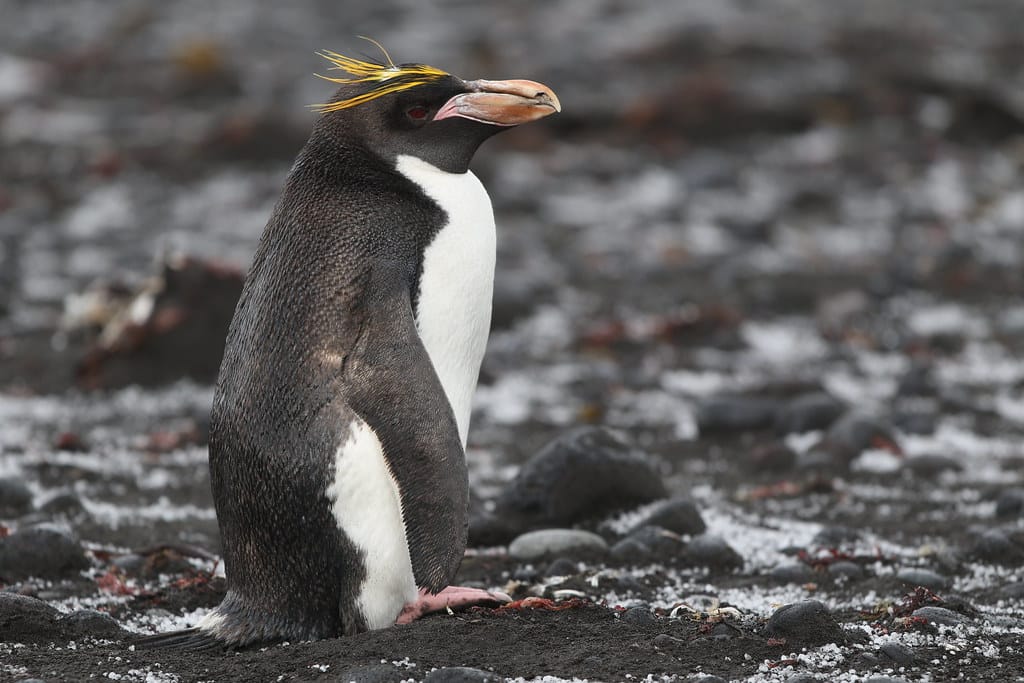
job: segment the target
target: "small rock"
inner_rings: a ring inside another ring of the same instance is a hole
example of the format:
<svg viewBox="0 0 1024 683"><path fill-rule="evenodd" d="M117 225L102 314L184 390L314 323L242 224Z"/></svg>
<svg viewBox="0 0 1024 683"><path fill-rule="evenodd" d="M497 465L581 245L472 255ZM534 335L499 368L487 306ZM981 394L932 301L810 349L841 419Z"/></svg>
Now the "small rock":
<svg viewBox="0 0 1024 683"><path fill-rule="evenodd" d="M142 576L146 563L146 558L140 555L129 553L113 559L111 564L125 574L136 578Z"/></svg>
<svg viewBox="0 0 1024 683"><path fill-rule="evenodd" d="M855 626L844 626L843 629L846 640L848 644L866 644L871 641L872 637L871 633L862 628Z"/></svg>
<svg viewBox="0 0 1024 683"><path fill-rule="evenodd" d="M693 683L728 683L726 680L718 676L712 675L707 675L696 679L693 679Z"/></svg>
<svg viewBox="0 0 1024 683"><path fill-rule="evenodd" d="M908 434L921 435L929 435L934 433L938 424L939 416L937 412L927 411L903 411L895 414L893 418L894 424L900 431Z"/></svg>
<svg viewBox="0 0 1024 683"><path fill-rule="evenodd" d="M918 361L903 375L899 382L897 391L900 396L935 396L937 384L934 378L932 364Z"/></svg>
<svg viewBox="0 0 1024 683"><path fill-rule="evenodd" d="M889 426L879 418L856 411L851 411L844 414L829 427L824 436L822 447L842 461L850 462L866 450L880 448L898 454L902 452Z"/></svg>
<svg viewBox="0 0 1024 683"><path fill-rule="evenodd" d="M679 645L682 641L667 634L658 634L652 641L655 647L663 649L667 648L671 648Z"/></svg>
<svg viewBox="0 0 1024 683"><path fill-rule="evenodd" d="M649 626L657 623L657 617L646 607L637 606L628 609L621 615L620 619L625 623L640 626Z"/></svg>
<svg viewBox="0 0 1024 683"><path fill-rule="evenodd" d="M925 606L919 608L913 612L911 616L925 619L931 623L942 625L955 625L963 623L967 621L966 617L956 612L942 607L930 606Z"/></svg>
<svg viewBox="0 0 1024 683"><path fill-rule="evenodd" d="M975 540L971 548L971 555L978 560L1006 566L1017 566L1024 563L1024 548L1013 542L1007 534L998 529L990 529L981 533Z"/></svg>
<svg viewBox="0 0 1024 683"><path fill-rule="evenodd" d="M610 550L611 557L617 561L627 563L639 563L648 560L652 555L652 549L635 539L628 537L619 541L612 546Z"/></svg>
<svg viewBox="0 0 1024 683"><path fill-rule="evenodd" d="M706 530L706 525L693 501L683 498L674 498L658 504L634 527L634 531L644 526L653 526L660 527L681 535L696 535L702 533Z"/></svg>
<svg viewBox="0 0 1024 683"><path fill-rule="evenodd" d="M0 578L10 581L32 577L53 578L89 567L89 563L79 542L65 530L49 525L41 525L22 529L4 538L0 538Z"/></svg>
<svg viewBox="0 0 1024 683"><path fill-rule="evenodd" d="M684 549L684 557L687 563L692 566L698 566L721 570L728 570L740 568L744 565L743 557L719 536L704 534L693 539Z"/></svg>
<svg viewBox="0 0 1024 683"><path fill-rule="evenodd" d="M795 584L804 584L814 581L816 577L814 571L807 564L799 563L800 564L782 565L774 568L768 573L768 577L777 583L782 584L792 583Z"/></svg>
<svg viewBox="0 0 1024 683"><path fill-rule="evenodd" d="M1006 585L999 588L997 592L997 596L1002 599L1011 600L1020 600L1024 599L1024 581L1018 581Z"/></svg>
<svg viewBox="0 0 1024 683"><path fill-rule="evenodd" d="M494 673L470 667L446 667L440 669L436 669L427 674L423 679L424 683L503 683L505 678Z"/></svg>
<svg viewBox="0 0 1024 683"><path fill-rule="evenodd" d="M950 584L949 580L945 577L937 573L927 569L915 568L905 568L898 571L896 575L897 580L909 586L921 586L935 592L945 590Z"/></svg>
<svg viewBox="0 0 1024 683"><path fill-rule="evenodd" d="M569 558L561 557L551 562L545 571L545 576L549 577L558 576L570 576L578 574L577 563Z"/></svg>
<svg viewBox="0 0 1024 683"><path fill-rule="evenodd" d="M33 506L33 497L31 491L20 479L6 477L0 479L0 517L13 518L21 516L31 511Z"/></svg>
<svg viewBox="0 0 1024 683"><path fill-rule="evenodd" d="M962 467L959 462L949 456L934 454L926 454L907 458L903 464L903 469L917 476L924 477L935 477L946 471L961 471Z"/></svg>
<svg viewBox="0 0 1024 683"><path fill-rule="evenodd" d="M347 683L400 683L408 678L407 671L391 666L377 664L350 668L338 676L337 680Z"/></svg>
<svg viewBox="0 0 1024 683"><path fill-rule="evenodd" d="M775 429L781 434L800 433L825 429L835 421L845 410L845 406L829 394L822 392L814 392L798 396L786 403L778 410L775 421Z"/></svg>
<svg viewBox="0 0 1024 683"><path fill-rule="evenodd" d="M697 410L696 419L700 435L765 429L771 427L774 422L778 403L772 399L742 396L717 396L704 401Z"/></svg>
<svg viewBox="0 0 1024 683"><path fill-rule="evenodd" d="M800 673L786 679L786 683L820 683L817 677L811 674L805 673Z"/></svg>
<svg viewBox="0 0 1024 683"><path fill-rule="evenodd" d="M1024 489L1016 488L1002 491L996 501L996 516L1001 518L1006 517L1019 517L1024 515Z"/></svg>
<svg viewBox="0 0 1024 683"><path fill-rule="evenodd" d="M58 624L59 614L57 610L42 600L13 593L0 591L0 642L19 643L29 643L52 642L61 638L61 631Z"/></svg>
<svg viewBox="0 0 1024 683"><path fill-rule="evenodd" d="M471 525L471 543L477 545L497 545L529 530L570 525L612 511L655 501L666 496L663 478L650 457L633 448L614 432L605 428L585 427L568 432L551 442L530 459L498 498L493 513L480 518Z"/></svg>
<svg viewBox="0 0 1024 683"><path fill-rule="evenodd" d="M70 638L91 637L101 639L116 640L124 637L126 632L113 617L107 614L93 610L80 610L64 616L59 620Z"/></svg>
<svg viewBox="0 0 1024 683"><path fill-rule="evenodd" d="M898 665L908 667L914 665L917 660L917 656L909 647L897 642L887 642L881 646L879 650L880 654L888 658Z"/></svg>
<svg viewBox="0 0 1024 683"><path fill-rule="evenodd" d="M791 469L799 462L797 453L780 441L768 444L754 447L750 454L750 465L757 472L783 472Z"/></svg>
<svg viewBox="0 0 1024 683"><path fill-rule="evenodd" d="M657 526L642 526L632 531L624 540L629 540L641 544L646 550L646 555L668 559L677 557L682 549L682 542L679 535Z"/></svg>
<svg viewBox="0 0 1024 683"><path fill-rule="evenodd" d="M80 499L75 495L71 493L63 493L55 496L41 505L40 512L52 518L79 519L88 515Z"/></svg>
<svg viewBox="0 0 1024 683"><path fill-rule="evenodd" d="M856 529L840 525L823 527L812 539L812 544L827 548L834 548L852 544L861 539L861 532Z"/></svg>
<svg viewBox="0 0 1024 683"><path fill-rule="evenodd" d="M526 533L513 540L509 546L509 556L521 560L532 560L554 555L606 554L609 548L603 538L591 532L571 529L545 529Z"/></svg>
<svg viewBox="0 0 1024 683"><path fill-rule="evenodd" d="M857 580L863 577L865 572L861 566L853 562L845 561L839 561L833 563L828 566L828 571L829 575L839 578L844 578L850 580Z"/></svg>
<svg viewBox="0 0 1024 683"><path fill-rule="evenodd" d="M893 677L885 675L878 675L865 679L865 683L907 683L906 679L902 678Z"/></svg>
<svg viewBox="0 0 1024 683"><path fill-rule="evenodd" d="M845 634L823 603L815 600L805 600L778 608L769 619L765 629L765 635L769 637L785 638L788 643L806 645L820 645L845 642Z"/></svg>

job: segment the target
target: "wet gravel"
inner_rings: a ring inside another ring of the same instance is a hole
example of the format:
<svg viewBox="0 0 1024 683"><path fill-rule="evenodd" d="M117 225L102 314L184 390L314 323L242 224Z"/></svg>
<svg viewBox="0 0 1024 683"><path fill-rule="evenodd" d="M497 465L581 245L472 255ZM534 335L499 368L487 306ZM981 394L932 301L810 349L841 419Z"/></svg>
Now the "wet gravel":
<svg viewBox="0 0 1024 683"><path fill-rule="evenodd" d="M1024 6L1010 0L674 2L347 3L307 0L254 10L250 3L84 1L69 5L2 0L0 45L0 680L483 680L1006 681L1024 677L1024 261ZM468 77L529 77L552 85L565 107L561 115L497 138L481 151L475 167L493 198L500 229L495 316L470 433L471 545L457 581L511 594L512 606L432 616L413 624L336 641L285 644L239 653L178 654L132 650L127 636L192 625L224 595L217 530L205 465L209 407L225 326L258 235L312 119L304 106L325 97L313 50L365 51L353 34L374 35L400 60L424 60Z"/></svg>

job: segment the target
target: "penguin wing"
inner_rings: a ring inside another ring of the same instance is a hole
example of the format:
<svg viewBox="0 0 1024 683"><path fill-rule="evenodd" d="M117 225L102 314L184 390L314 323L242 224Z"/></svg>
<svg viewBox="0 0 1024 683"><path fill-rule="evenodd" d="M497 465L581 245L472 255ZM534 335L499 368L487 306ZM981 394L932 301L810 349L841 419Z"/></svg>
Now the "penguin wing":
<svg viewBox="0 0 1024 683"><path fill-rule="evenodd" d="M404 268L397 264L379 263L372 266L369 285L360 301L358 340L345 361L346 397L351 408L375 432L398 488L413 573L418 586L436 594L451 583L462 560L467 542L469 491L467 467L455 417L428 354L418 334Z"/></svg>

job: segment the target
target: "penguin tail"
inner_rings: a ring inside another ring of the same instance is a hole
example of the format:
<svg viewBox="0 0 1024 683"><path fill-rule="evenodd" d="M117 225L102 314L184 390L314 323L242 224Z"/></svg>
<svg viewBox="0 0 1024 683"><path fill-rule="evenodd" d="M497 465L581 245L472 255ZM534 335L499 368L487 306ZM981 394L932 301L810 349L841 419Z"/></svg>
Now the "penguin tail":
<svg viewBox="0 0 1024 683"><path fill-rule="evenodd" d="M220 640L210 632L196 627L144 636L132 640L128 643L139 649L163 649L199 651L226 648L227 644Z"/></svg>

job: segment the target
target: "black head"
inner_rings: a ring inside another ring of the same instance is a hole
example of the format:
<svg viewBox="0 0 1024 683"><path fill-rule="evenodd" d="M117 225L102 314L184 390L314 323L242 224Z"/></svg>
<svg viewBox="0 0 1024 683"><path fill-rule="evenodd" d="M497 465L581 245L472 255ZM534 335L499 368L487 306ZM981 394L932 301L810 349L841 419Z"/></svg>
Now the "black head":
<svg viewBox="0 0 1024 683"><path fill-rule="evenodd" d="M543 117L560 110L558 99L549 88L536 82L521 80L499 81L465 81L429 66L413 64L387 66L357 61L327 52L326 57L340 68L360 77L351 79L328 79L342 84L329 104L319 105L323 115L317 129L327 134L340 137L348 144L358 145L391 163L400 155L412 155L448 172L465 172L480 143L502 130Z"/></svg>

